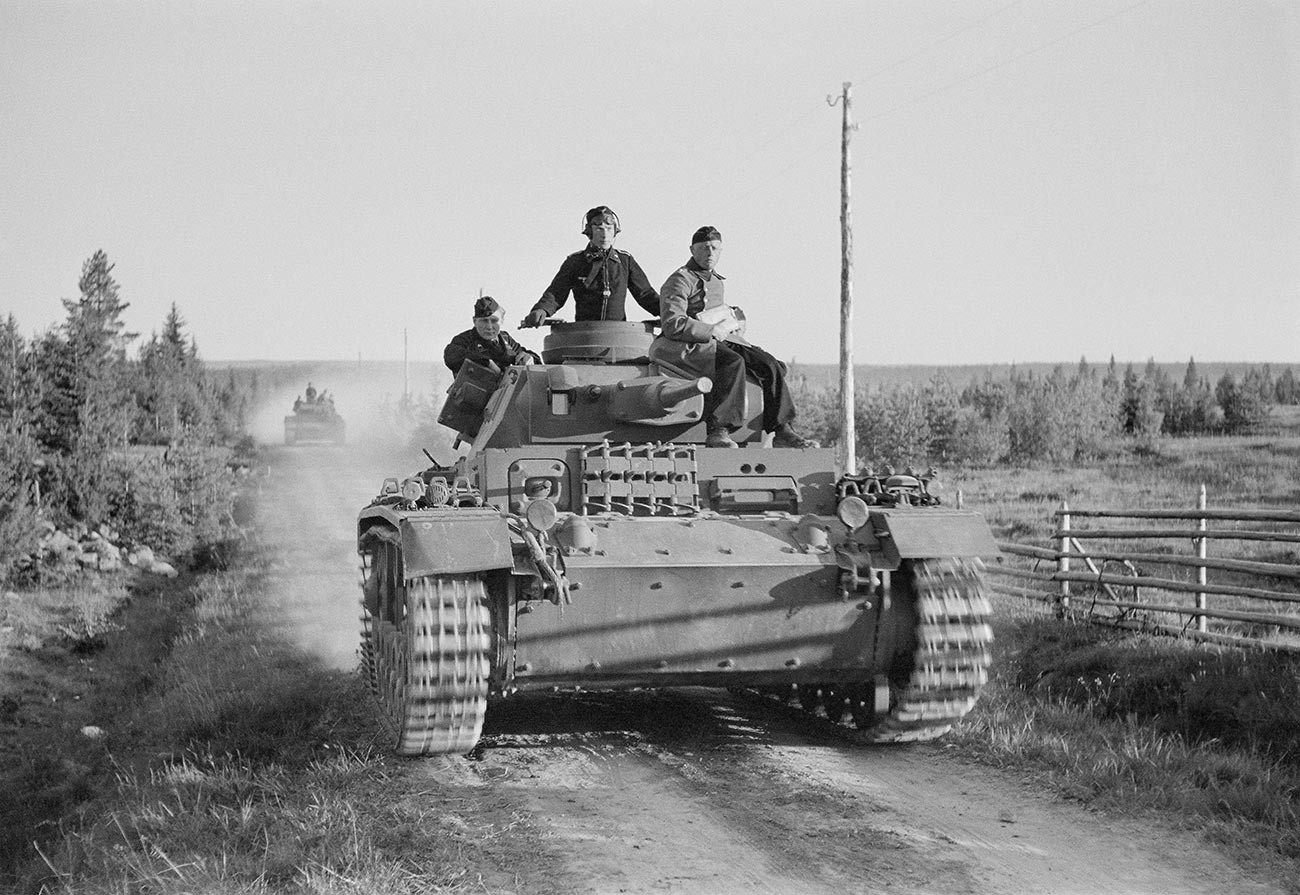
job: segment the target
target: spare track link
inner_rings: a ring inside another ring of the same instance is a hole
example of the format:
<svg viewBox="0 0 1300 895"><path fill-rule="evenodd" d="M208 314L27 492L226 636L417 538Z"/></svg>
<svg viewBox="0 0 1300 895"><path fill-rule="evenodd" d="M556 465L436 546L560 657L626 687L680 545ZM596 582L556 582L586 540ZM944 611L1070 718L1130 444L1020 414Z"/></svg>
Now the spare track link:
<svg viewBox="0 0 1300 895"><path fill-rule="evenodd" d="M983 584L982 563L977 559L915 559L912 564L917 620L913 667L905 686L890 684L889 711L876 713L871 684L839 684L799 685L797 696L805 711L812 713L820 706L831 721L837 723L850 712L859 731L853 738L860 743L895 743L929 741L942 735L973 708L980 690L988 679L992 645L991 605Z"/></svg>
<svg viewBox="0 0 1300 895"><path fill-rule="evenodd" d="M363 617L363 663L372 687L381 704L386 723L395 739L397 753L406 756L469 752L479 741L486 711L489 672L490 618L483 581L477 577L444 575L410 579L405 585L405 612L396 624L384 618Z"/></svg>

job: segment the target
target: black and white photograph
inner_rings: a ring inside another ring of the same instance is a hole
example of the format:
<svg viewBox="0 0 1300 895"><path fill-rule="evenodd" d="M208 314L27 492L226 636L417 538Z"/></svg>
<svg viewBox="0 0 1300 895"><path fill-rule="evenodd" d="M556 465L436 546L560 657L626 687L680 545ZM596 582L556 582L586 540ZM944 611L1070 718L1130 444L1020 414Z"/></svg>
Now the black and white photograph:
<svg viewBox="0 0 1300 895"><path fill-rule="evenodd" d="M1300 5L1290 0L424 0L0 0L0 891L24 895L1273 895L1300 893Z"/></svg>

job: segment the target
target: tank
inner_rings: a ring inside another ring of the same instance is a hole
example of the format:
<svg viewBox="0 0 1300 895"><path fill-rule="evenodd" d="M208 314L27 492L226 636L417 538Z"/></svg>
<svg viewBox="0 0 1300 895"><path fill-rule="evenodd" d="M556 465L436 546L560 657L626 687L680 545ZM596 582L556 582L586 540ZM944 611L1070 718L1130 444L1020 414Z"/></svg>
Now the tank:
<svg viewBox="0 0 1300 895"><path fill-rule="evenodd" d="M939 737L972 708L987 677L993 631L980 558L998 552L981 514L941 505L930 470L838 475L832 450L763 447L760 390L750 383L740 448L707 448L702 409L711 381L672 376L646 359L654 323L550 323L540 363L497 371L467 363L449 389L440 420L455 429L464 454L445 466L425 452L432 465L406 477L389 477L358 519L358 548L362 562L362 659L397 752L404 755L468 752L476 746L491 706L526 691L707 686L765 694L858 731L853 738L865 743L917 741Z"/></svg>
<svg viewBox="0 0 1300 895"><path fill-rule="evenodd" d="M295 400L292 413L284 417L285 445L307 442L324 442L343 444L346 439L346 423L336 410L333 397L325 390L318 394L309 384L305 397L300 397Z"/></svg>

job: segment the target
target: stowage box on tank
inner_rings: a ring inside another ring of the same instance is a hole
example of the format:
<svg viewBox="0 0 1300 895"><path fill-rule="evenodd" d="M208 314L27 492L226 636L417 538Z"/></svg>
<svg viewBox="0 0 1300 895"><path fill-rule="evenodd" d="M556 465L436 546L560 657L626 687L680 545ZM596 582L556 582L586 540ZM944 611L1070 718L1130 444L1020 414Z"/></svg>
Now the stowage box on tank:
<svg viewBox="0 0 1300 895"><path fill-rule="evenodd" d="M762 448L760 391L749 385L747 426L733 435L741 448L706 448L702 400L712 383L670 376L646 361L652 323L552 323L540 365L513 366L485 381L483 368L461 373L473 381L453 383L442 418L452 420L469 450L451 466L435 465L403 480L392 477L358 519L358 545L363 565L363 660L400 754L460 753L475 747L490 703L521 691L558 688L613 688L701 685L795 694L805 708L857 726L866 742L921 740L939 736L971 709L987 676L992 635L979 558L998 551L980 514L940 506L925 474L838 475L829 449Z"/></svg>

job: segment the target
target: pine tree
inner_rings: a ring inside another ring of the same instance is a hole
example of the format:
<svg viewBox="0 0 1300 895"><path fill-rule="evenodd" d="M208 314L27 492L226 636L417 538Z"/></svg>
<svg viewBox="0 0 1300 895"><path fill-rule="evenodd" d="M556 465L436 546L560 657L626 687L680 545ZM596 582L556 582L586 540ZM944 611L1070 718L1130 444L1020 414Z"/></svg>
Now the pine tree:
<svg viewBox="0 0 1300 895"><path fill-rule="evenodd" d="M935 372L922 393L930 436L929 455L931 459L940 462L947 460L952 450L960 415L960 406L957 392L949 379L941 372Z"/></svg>
<svg viewBox="0 0 1300 895"><path fill-rule="evenodd" d="M1275 399L1278 404L1289 405L1300 404L1300 386L1292 369L1287 366L1278 378L1275 385Z"/></svg>
<svg viewBox="0 0 1300 895"><path fill-rule="evenodd" d="M198 429L205 433L211 422L214 408L206 393L205 374L194 347L194 340L186 335L185 322L173 302L160 334L155 333L141 349L139 374L136 385L137 400L141 408L140 437L145 442L174 443L186 433Z"/></svg>
<svg viewBox="0 0 1300 895"><path fill-rule="evenodd" d="M107 255L101 249L85 262L79 282L80 298L62 301L68 315L59 332L48 334L41 344L40 359L46 392L44 396L45 416L40 435L45 445L64 454L62 479L67 507L74 515L91 522L98 522L106 515L105 486L111 452L125 446L134 410L127 387L129 369L125 350L136 335L127 332L121 316L129 305L121 300Z"/></svg>

